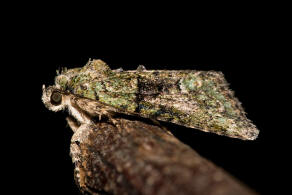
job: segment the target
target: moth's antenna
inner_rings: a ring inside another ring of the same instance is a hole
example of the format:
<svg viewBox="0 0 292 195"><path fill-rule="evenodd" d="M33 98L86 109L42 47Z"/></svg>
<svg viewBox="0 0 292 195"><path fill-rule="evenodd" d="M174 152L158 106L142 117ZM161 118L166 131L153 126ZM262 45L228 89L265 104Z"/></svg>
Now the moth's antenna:
<svg viewBox="0 0 292 195"><path fill-rule="evenodd" d="M57 75L57 76L61 74L62 74L62 67L60 65L56 71Z"/></svg>
<svg viewBox="0 0 292 195"><path fill-rule="evenodd" d="M61 67L61 74L62 74L66 73L68 69L66 68L68 67Z"/></svg>
<svg viewBox="0 0 292 195"><path fill-rule="evenodd" d="M90 65L92 61L90 57L86 65L84 66Z"/></svg>

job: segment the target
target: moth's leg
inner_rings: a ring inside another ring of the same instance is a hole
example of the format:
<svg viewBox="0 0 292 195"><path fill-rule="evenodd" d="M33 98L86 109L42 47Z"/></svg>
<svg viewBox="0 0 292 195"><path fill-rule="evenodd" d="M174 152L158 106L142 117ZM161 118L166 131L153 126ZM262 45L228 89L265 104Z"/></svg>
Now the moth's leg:
<svg viewBox="0 0 292 195"><path fill-rule="evenodd" d="M76 132L80 125L71 117L66 117L66 119L67 123L74 133Z"/></svg>
<svg viewBox="0 0 292 195"><path fill-rule="evenodd" d="M90 131L94 130L95 126L90 124L81 124L77 129L73 130L75 132L74 133L71 139L70 152L71 158L72 156L72 161L75 165L74 175L79 185L82 189L88 189L86 188L85 179L86 173L82 165L83 160L82 159L82 153L80 144L85 143L88 139L88 137L90 133ZM73 124L73 128L77 128L76 127L72 122L73 121L69 119L70 123L68 121L68 123L72 129L71 125Z"/></svg>
<svg viewBox="0 0 292 195"><path fill-rule="evenodd" d="M121 128L117 120L115 119L111 116L109 116L109 121L116 127L120 130L121 130Z"/></svg>
<svg viewBox="0 0 292 195"><path fill-rule="evenodd" d="M80 157L81 152L80 149L80 144L85 143L88 139L88 135L89 137L90 131L92 131L94 129L93 125L87 124L81 124L75 131L71 139L71 143L70 154L72 157L72 159L73 163L74 163L81 160Z"/></svg>
<svg viewBox="0 0 292 195"><path fill-rule="evenodd" d="M157 120L153 118L150 118L150 119L153 123L161 128L167 132L168 134L173 135L166 127L162 126L160 122Z"/></svg>
<svg viewBox="0 0 292 195"><path fill-rule="evenodd" d="M109 122L120 129L120 126L117 120L115 119L114 118L115 113L107 110L108 109L101 109L99 116L99 120L101 120L101 117L102 115L107 117Z"/></svg>
<svg viewBox="0 0 292 195"><path fill-rule="evenodd" d="M72 159L72 162L74 165L75 166L74 173L75 180L81 188L85 186L85 177L84 179L85 172L82 166L82 155L81 150L78 144L74 142L75 143L71 143L70 150L70 155Z"/></svg>
<svg viewBox="0 0 292 195"><path fill-rule="evenodd" d="M76 130L73 135L71 139L71 143L85 143L83 142L87 141L90 131L92 131L94 129L94 125L90 124L81 124Z"/></svg>

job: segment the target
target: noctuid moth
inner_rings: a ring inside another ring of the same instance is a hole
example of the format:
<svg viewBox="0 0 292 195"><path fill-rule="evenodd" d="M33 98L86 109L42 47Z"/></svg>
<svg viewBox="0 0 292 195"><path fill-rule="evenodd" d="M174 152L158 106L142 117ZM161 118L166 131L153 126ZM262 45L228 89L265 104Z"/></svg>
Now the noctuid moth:
<svg viewBox="0 0 292 195"><path fill-rule="evenodd" d="M55 85L47 87L43 86L43 94L42 99L46 107L53 111L57 111L67 109L72 117L67 119L69 125L76 134L79 129L86 129L85 126L94 124L93 117L100 119L105 116L114 122L114 117L115 113L120 113L174 123L183 126L230 137L246 140L253 140L257 138L259 132L255 125L247 118L240 102L235 97L233 92L228 88L228 84L221 72L213 71L181 70L146 70L144 66L140 66L135 70L124 71L123 69L111 70L107 64L100 60L89 61L83 68L64 69L55 77Z"/></svg>

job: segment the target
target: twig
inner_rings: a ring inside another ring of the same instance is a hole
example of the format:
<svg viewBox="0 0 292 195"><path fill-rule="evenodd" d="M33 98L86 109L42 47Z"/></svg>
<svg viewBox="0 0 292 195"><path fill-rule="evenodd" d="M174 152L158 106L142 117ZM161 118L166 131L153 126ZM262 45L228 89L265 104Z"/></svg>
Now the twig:
<svg viewBox="0 0 292 195"><path fill-rule="evenodd" d="M236 195L256 194L234 178L221 169L202 157L188 146L182 143L177 139L162 128L157 126L138 121L123 119L117 119L120 127L119 128L107 123L101 123L97 128L92 130L88 137L84 142L79 144L81 151L80 157L81 161L78 165L79 169L78 174L76 171L76 180L82 192L86 192L90 194L116 194L121 195L125 194L162 195L204 195L208 194L225 195L237 194ZM72 142L71 147L76 147L76 144Z"/></svg>

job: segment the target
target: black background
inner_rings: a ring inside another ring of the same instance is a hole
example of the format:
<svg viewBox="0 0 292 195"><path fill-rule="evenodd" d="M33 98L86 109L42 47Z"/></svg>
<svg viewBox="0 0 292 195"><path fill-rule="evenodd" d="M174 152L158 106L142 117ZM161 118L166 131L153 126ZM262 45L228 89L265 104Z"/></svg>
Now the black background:
<svg viewBox="0 0 292 195"><path fill-rule="evenodd" d="M244 141L201 132L197 130L175 126L174 135L186 144L190 146L200 154L228 172L253 189L261 193L270 192L277 182L283 181L276 174L280 171L278 165L286 158L280 155L281 151L278 147L281 141L278 137L285 131L275 124L276 114L274 110L277 105L274 98L280 89L277 85L279 76L274 58L269 49L272 41L267 41L268 36L255 25L248 28L233 24L231 29L219 23L206 29L194 23L180 24L176 27L170 22L166 27L163 21L154 26L150 25L144 26L134 22L126 27L122 21L114 24L109 22L104 26L97 22L89 25L81 26L71 23L69 28L67 21L62 21L57 25L47 23L34 26L22 26L32 29L25 33L15 35L17 42L12 49L17 54L18 59L11 64L18 78L17 83L19 94L12 98L18 101L20 93L22 99L21 104L17 106L19 120L13 120L13 125L17 125L18 129L14 136L19 141L21 148L15 149L9 154L17 159L16 164L21 170L21 174L17 174L17 180L25 184L21 188L34 194L44 191L54 193L58 190L62 190L66 194L79 194L73 178L73 167L69 153L69 149L72 132L66 125L66 112L54 113L46 109L41 101L41 88L43 84L52 86L57 69L61 67L73 68L85 65L89 59L103 59L113 70L122 66L124 70L135 69L141 63L148 69L176 69L215 70L222 71L235 94L242 103L249 119L253 121L260 131L259 137L254 141ZM10 144L8 148L14 148L14 144Z"/></svg>

